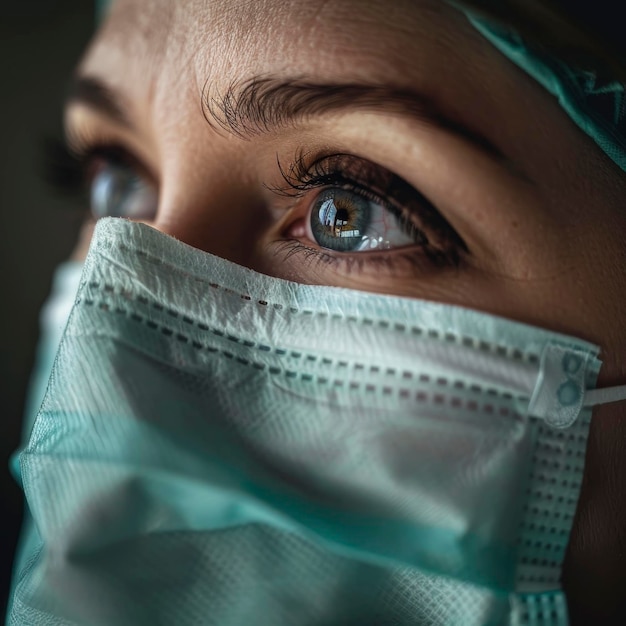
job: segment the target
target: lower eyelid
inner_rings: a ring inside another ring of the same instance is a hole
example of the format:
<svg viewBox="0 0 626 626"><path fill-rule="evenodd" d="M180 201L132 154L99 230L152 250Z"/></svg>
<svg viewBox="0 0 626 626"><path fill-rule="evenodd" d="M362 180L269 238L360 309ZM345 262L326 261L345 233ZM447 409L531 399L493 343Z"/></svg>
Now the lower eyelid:
<svg viewBox="0 0 626 626"><path fill-rule="evenodd" d="M312 270L318 271L324 268L331 270L335 279L327 284L340 284L336 275L373 274L379 279L381 272L388 277L403 277L418 282L422 279L430 278L446 269L457 269L462 266L460 261L448 259L444 262L437 263L427 254L411 246L382 251L370 251L353 254L336 252L320 248L314 248L297 239L284 239L274 242L274 254L284 262L290 265L301 263L305 266L305 272Z"/></svg>

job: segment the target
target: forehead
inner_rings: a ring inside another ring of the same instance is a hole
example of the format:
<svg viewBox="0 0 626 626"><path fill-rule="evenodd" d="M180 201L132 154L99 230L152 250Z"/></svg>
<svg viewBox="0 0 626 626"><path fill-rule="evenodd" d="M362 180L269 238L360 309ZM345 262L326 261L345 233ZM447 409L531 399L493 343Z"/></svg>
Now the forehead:
<svg viewBox="0 0 626 626"><path fill-rule="evenodd" d="M116 0L106 22L82 65L82 72L105 77L109 85L137 100L149 100L181 106L181 98L200 93L205 84L222 91L233 83L260 76L306 77L319 82L371 82L423 90L445 101L466 89L482 89L485 74L482 67L488 47L467 23L464 17L441 0L382 1L344 0L294 0L287 2L279 0Z"/></svg>

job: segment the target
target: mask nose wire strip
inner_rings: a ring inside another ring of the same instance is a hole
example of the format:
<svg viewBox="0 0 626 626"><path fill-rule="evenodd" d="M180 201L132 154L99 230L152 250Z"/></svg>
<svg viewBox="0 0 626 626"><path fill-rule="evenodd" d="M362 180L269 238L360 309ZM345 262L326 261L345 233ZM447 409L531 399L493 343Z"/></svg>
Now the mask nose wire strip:
<svg viewBox="0 0 626 626"><path fill-rule="evenodd" d="M584 406L592 406L609 403L626 400L626 385L621 385L612 387L587 390L585 394Z"/></svg>

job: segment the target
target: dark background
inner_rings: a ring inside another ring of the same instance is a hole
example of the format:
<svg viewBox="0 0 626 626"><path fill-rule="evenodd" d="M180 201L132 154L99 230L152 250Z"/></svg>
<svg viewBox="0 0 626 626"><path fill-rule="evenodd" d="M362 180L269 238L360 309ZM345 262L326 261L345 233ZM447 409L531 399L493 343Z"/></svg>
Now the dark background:
<svg viewBox="0 0 626 626"><path fill-rule="evenodd" d="M47 296L54 267L69 254L84 213L77 200L71 200L58 194L45 182L43 145L46 137L61 136L62 103L68 79L86 46L95 25L93 0L0 0L0 372L0 623L3 623L13 556L21 519L22 493L8 472L8 459L19 443L24 399L38 334L38 311Z"/></svg>

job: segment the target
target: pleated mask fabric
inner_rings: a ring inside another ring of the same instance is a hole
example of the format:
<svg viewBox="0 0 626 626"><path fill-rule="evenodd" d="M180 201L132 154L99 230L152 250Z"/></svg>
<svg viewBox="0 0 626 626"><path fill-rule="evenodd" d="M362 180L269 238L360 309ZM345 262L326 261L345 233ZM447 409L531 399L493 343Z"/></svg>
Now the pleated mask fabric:
<svg viewBox="0 0 626 626"><path fill-rule="evenodd" d="M188 246L145 225L111 218L98 222L76 300L55 363L44 402L18 464L33 524L16 582L9 624L268 624L567 624L567 608L558 580L579 493L596 376L600 366L597 347L580 340L459 307L322 286L301 285L262 275Z"/></svg>

